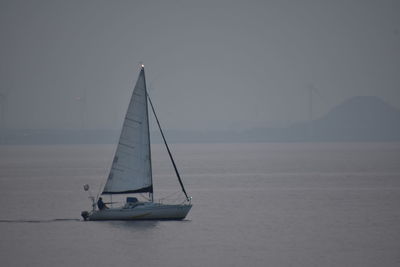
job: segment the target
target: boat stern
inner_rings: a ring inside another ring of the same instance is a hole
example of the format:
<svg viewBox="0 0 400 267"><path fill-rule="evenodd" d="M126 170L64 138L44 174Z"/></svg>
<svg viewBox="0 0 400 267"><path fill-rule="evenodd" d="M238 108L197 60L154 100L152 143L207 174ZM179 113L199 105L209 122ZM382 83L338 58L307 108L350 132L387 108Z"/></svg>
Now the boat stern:
<svg viewBox="0 0 400 267"><path fill-rule="evenodd" d="M90 215L88 211L83 211L82 210L81 215L85 222L86 221L87 221L89 217L89 215Z"/></svg>

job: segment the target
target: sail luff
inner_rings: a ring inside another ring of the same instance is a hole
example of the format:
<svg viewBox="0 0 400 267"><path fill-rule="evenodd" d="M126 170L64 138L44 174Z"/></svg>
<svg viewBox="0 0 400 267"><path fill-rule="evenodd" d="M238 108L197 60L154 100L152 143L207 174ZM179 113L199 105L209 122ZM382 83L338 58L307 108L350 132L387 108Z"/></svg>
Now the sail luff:
<svg viewBox="0 0 400 267"><path fill-rule="evenodd" d="M153 189L154 191L153 184L152 166L151 147L151 142L150 131L149 120L148 107L148 103L147 99L148 97L146 80L145 75L144 67L142 64L142 68L144 81L145 98L146 98L145 102L146 108L145 107L146 112L147 122L148 140L148 145L149 161L150 175L151 187L151 191L149 191L152 203L154 200Z"/></svg>

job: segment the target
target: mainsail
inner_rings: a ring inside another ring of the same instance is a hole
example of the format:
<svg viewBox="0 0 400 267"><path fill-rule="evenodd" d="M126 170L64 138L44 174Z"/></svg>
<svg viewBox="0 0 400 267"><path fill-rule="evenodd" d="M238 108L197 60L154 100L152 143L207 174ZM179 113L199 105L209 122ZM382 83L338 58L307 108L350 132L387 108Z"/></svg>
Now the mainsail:
<svg viewBox="0 0 400 267"><path fill-rule="evenodd" d="M102 194L123 194L128 193L153 192L152 179L151 159L149 129L149 125L147 101L147 95L144 68L142 67L132 95L124 121L119 141L108 178Z"/></svg>

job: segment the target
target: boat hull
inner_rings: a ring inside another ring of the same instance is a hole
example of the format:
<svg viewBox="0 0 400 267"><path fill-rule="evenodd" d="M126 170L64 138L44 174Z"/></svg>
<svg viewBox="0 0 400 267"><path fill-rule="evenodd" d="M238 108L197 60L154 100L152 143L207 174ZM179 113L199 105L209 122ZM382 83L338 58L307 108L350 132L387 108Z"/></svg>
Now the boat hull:
<svg viewBox="0 0 400 267"><path fill-rule="evenodd" d="M171 204L149 203L143 203L142 205L138 205L134 207L124 208L126 207L116 208L112 208L101 210L96 210L88 213L86 218L84 217L85 220L95 221L108 220L180 220L184 219L190 210L192 206L191 204L181 204L175 205Z"/></svg>

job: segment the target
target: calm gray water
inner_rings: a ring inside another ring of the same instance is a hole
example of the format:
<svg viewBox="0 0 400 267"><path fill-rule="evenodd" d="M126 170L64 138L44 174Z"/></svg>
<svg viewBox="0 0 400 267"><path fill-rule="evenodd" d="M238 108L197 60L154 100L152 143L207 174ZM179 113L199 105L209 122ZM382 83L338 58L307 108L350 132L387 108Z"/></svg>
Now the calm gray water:
<svg viewBox="0 0 400 267"><path fill-rule="evenodd" d="M194 205L186 220L182 221L104 222L84 222L80 220L80 211L89 209L90 203L81 185L89 183L96 192L103 181L113 153L113 146L0 146L0 252L1 266L400 266L400 143L373 144L174 144L172 148ZM157 144L153 149L156 198L170 196L178 186L163 148Z"/></svg>

